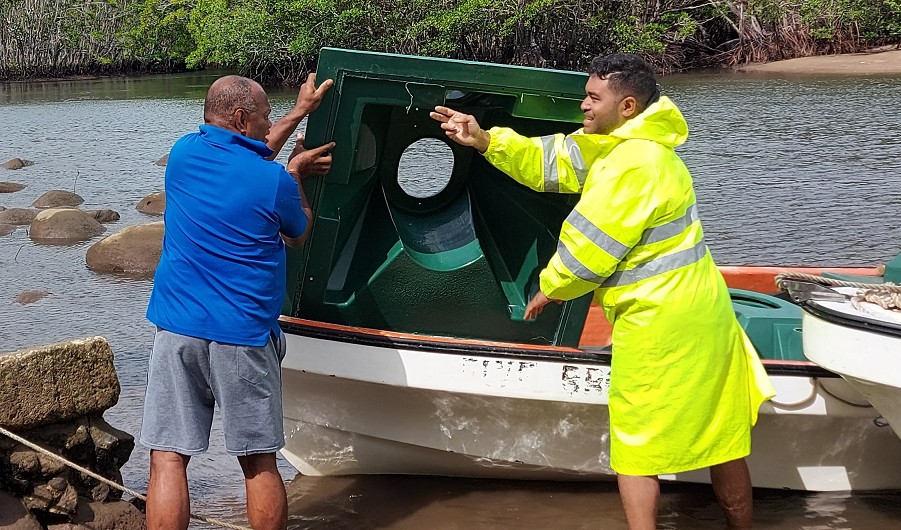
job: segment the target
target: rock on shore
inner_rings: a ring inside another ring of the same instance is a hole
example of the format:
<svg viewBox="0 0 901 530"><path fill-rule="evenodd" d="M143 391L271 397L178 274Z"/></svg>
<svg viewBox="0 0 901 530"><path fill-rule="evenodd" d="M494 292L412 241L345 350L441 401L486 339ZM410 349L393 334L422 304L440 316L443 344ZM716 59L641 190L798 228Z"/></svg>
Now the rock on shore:
<svg viewBox="0 0 901 530"><path fill-rule="evenodd" d="M113 354L104 338L95 337L0 355L0 422L1 426L36 444L118 484L122 483L120 468L127 462L134 448L134 437L111 426L102 417L103 412L117 402L120 387L113 365ZM120 491L78 471L53 457L0 434L0 530L142 530L145 518L133 504L121 500Z"/></svg>
<svg viewBox="0 0 901 530"><path fill-rule="evenodd" d="M0 223L14 225L30 225L38 213L38 211L36 210L20 208L10 208L0 213Z"/></svg>
<svg viewBox="0 0 901 530"><path fill-rule="evenodd" d="M91 246L86 253L86 261L88 268L97 272L149 275L154 272L159 262L162 252L162 243L164 232L164 223L159 222L127 227L119 232L105 238Z"/></svg>
<svg viewBox="0 0 901 530"><path fill-rule="evenodd" d="M108 209L103 209L99 210L85 210L85 212L92 216L96 220L101 223L105 223L117 221L120 219L120 214L114 210Z"/></svg>
<svg viewBox="0 0 901 530"><path fill-rule="evenodd" d="M16 170L24 168L24 167L33 166L35 162L19 158L14 158L2 164L3 168L11 170Z"/></svg>
<svg viewBox="0 0 901 530"><path fill-rule="evenodd" d="M70 420L87 415L102 413L117 402L120 389L113 362L113 354L106 340L101 336L18 351L0 356L0 403L5 404L0 409L0 425L12 430L32 428L50 423Z"/></svg>
<svg viewBox="0 0 901 530"><path fill-rule="evenodd" d="M144 198L137 204L136 208L139 212L150 215L161 215L165 212L166 202L165 192L156 192Z"/></svg>
<svg viewBox="0 0 901 530"><path fill-rule="evenodd" d="M50 295L50 293L46 291L31 290L27 290L19 294L15 299L16 302L23 305L33 303Z"/></svg>
<svg viewBox="0 0 901 530"><path fill-rule="evenodd" d="M69 206L74 207L81 205L85 201L82 197L75 193L62 190L52 190L45 193L35 200L32 206L41 209L56 208Z"/></svg>
<svg viewBox="0 0 901 530"><path fill-rule="evenodd" d="M0 193L14 193L20 191L26 187L26 185L20 183L8 182L0 182Z"/></svg>
<svg viewBox="0 0 901 530"><path fill-rule="evenodd" d="M77 209L61 208L54 208L39 212L32 222L29 235L32 240L45 242L49 240L79 241L91 238L104 232L105 228L90 214Z"/></svg>

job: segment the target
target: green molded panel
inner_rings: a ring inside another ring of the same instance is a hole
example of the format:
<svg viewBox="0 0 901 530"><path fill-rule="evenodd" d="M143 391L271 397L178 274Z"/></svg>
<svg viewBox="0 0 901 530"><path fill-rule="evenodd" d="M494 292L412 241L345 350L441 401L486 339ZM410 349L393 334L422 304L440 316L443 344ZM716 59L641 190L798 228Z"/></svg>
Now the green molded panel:
<svg viewBox="0 0 901 530"><path fill-rule="evenodd" d="M886 264L885 272L883 277L885 282L889 282L897 284L901 284L901 255L898 255Z"/></svg>
<svg viewBox="0 0 901 530"><path fill-rule="evenodd" d="M751 291L736 289L729 289L734 311L740 324L757 350L760 357L764 359L804 361L801 332L802 308L780 298Z"/></svg>
<svg viewBox="0 0 901 530"><path fill-rule="evenodd" d="M450 143L428 111L441 104L475 115L483 127L508 126L531 136L573 131L581 126L582 113L579 107L587 78L585 74L520 67L332 49L321 50L316 80L335 79L335 84L309 120L305 139L309 147L335 141L332 169L326 177L305 179L305 188L314 211L313 231L304 249L288 250L288 292L284 314L333 323L387 330L467 338L575 346L580 339L591 296L560 305L550 304L535 321L523 321L525 305L538 288L538 274L554 253L561 224L579 196L532 192L492 167L475 150ZM398 169L406 148L425 137L443 142L453 159L449 183L430 198L410 195L398 184L399 172L403 178L432 178L427 169Z"/></svg>

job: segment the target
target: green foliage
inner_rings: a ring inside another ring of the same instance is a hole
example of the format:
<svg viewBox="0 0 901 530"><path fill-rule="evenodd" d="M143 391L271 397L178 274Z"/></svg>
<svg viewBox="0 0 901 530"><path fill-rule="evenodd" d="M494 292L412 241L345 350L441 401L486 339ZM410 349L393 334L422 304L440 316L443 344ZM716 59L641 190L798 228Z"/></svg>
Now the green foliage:
<svg viewBox="0 0 901 530"><path fill-rule="evenodd" d="M901 11L898 0L750 0L748 4L750 12L763 24L778 27L799 18L810 37L824 41L855 38L868 41L901 36Z"/></svg>
<svg viewBox="0 0 901 530"><path fill-rule="evenodd" d="M685 11L668 13L661 17L662 22L666 25L673 34L675 39L682 42L695 36L701 24L695 20Z"/></svg>
<svg viewBox="0 0 901 530"><path fill-rule="evenodd" d="M133 23L121 33L130 57L147 61L184 61L187 56L196 46L192 36L188 30L187 25L190 15L194 8L194 0L144 0L143 4L135 6Z"/></svg>
<svg viewBox="0 0 901 530"><path fill-rule="evenodd" d="M884 3L884 11L881 15L886 19L882 25L885 29L886 34L893 37L901 37L901 0L886 0Z"/></svg>
<svg viewBox="0 0 901 530"><path fill-rule="evenodd" d="M642 24L637 16L629 16L614 22L612 30L612 41L621 52L646 55L651 54L662 53L666 47L662 41L668 30L666 24L659 22Z"/></svg>
<svg viewBox="0 0 901 530"><path fill-rule="evenodd" d="M572 69L583 69L594 55L620 51L642 54L666 69L728 63L749 46L785 56L856 49L866 45L901 41L901 0L608 0L0 0L0 17L11 23L0 30L0 77L56 72L63 74L91 68L110 69L149 65L202 67L211 64L233 67L246 74L271 81L294 82L301 80L323 46L469 59Z"/></svg>

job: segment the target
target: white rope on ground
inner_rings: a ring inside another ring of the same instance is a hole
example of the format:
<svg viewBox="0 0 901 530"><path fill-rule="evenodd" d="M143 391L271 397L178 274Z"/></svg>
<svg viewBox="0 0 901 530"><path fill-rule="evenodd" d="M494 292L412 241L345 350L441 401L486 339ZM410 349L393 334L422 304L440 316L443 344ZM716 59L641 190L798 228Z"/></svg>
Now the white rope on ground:
<svg viewBox="0 0 901 530"><path fill-rule="evenodd" d="M62 463L111 487L131 495L141 500L146 502L146 496L125 487L66 459L23 438L0 426L0 434L4 435L36 451ZM191 513L190 517L194 519L214 525L235 530L253 530L247 527L236 525L201 515Z"/></svg>

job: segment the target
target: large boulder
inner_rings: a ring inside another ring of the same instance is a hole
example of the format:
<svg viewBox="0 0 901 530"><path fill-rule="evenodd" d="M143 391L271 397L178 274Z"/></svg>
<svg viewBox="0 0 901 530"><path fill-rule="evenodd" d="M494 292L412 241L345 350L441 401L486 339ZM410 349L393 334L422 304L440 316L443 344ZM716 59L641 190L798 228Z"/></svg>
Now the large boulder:
<svg viewBox="0 0 901 530"><path fill-rule="evenodd" d="M93 337L18 351L0 356L0 403L4 404L0 409L0 425L11 430L23 430L93 414L99 414L116 404L121 390L113 363L113 354L106 340L101 337Z"/></svg>
<svg viewBox="0 0 901 530"><path fill-rule="evenodd" d="M79 241L91 238L104 232L105 228L91 215L81 210L64 208L55 208L40 212L33 220L29 233L31 239L37 241L57 240L72 241Z"/></svg>
<svg viewBox="0 0 901 530"><path fill-rule="evenodd" d="M169 154L166 154L155 162L155 165L161 166L165 167L166 166L168 162Z"/></svg>
<svg viewBox="0 0 901 530"><path fill-rule="evenodd" d="M120 219L120 214L114 210L106 209L102 209L100 210L85 210L85 212L92 216L96 220L101 223L105 223L112 222L116 221Z"/></svg>
<svg viewBox="0 0 901 530"><path fill-rule="evenodd" d="M31 206L42 209L64 207L69 206L73 207L81 205L84 201L82 197L72 192L61 190L51 190L40 196Z"/></svg>
<svg viewBox="0 0 901 530"><path fill-rule="evenodd" d="M161 215L165 212L166 202L165 192L158 192L150 195L141 200L137 205L136 208L139 212L150 215Z"/></svg>
<svg viewBox="0 0 901 530"><path fill-rule="evenodd" d="M26 187L26 185L18 183L8 182L0 182L0 193L12 193L20 191Z"/></svg>
<svg viewBox="0 0 901 530"><path fill-rule="evenodd" d="M34 165L34 162L32 161L19 158L14 158L2 164L5 169L16 170L26 167Z"/></svg>
<svg viewBox="0 0 901 530"><path fill-rule="evenodd" d="M147 275L151 274L155 271L162 253L162 244L164 232L164 223L159 222L142 225L130 226L96 243L89 248L86 255L86 261L88 268L97 272L105 272Z"/></svg>
<svg viewBox="0 0 901 530"><path fill-rule="evenodd" d="M16 225L0 223L0 237L7 235L11 233L16 230L17 226Z"/></svg>
<svg viewBox="0 0 901 530"><path fill-rule="evenodd" d="M0 213L0 223L4 224L19 225L30 225L38 213L36 210L20 208L10 208Z"/></svg>

